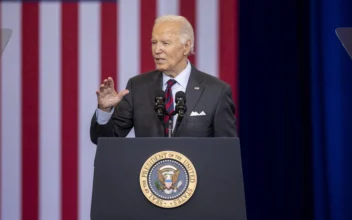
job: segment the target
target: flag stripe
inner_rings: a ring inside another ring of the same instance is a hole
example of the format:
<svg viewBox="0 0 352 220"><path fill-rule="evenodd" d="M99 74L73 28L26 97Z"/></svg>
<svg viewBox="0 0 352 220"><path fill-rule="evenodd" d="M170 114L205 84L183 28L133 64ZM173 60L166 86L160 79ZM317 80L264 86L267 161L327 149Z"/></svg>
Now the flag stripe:
<svg viewBox="0 0 352 220"><path fill-rule="evenodd" d="M62 219L67 220L77 220L78 216L78 165L77 161L78 155L78 91L78 83L78 3L66 3L62 3L62 30L62 51L61 55L62 63L62 82L61 93L62 97L61 110L62 125L61 129L62 135L61 139L62 145L62 161L61 159L62 167L61 191L62 203Z"/></svg>
<svg viewBox="0 0 352 220"><path fill-rule="evenodd" d="M139 0L120 0L118 6L119 11L118 12L118 65L118 76L119 82L117 87L119 91L125 88L129 79L134 76L140 73L141 69L140 61L141 57L140 53L141 49L140 32L141 32L140 25L140 21L141 21ZM134 137L134 130L133 128L127 136L128 137Z"/></svg>
<svg viewBox="0 0 352 220"><path fill-rule="evenodd" d="M179 0L158 0L157 5L157 14L158 16L169 15L178 15L179 13Z"/></svg>
<svg viewBox="0 0 352 220"><path fill-rule="evenodd" d="M140 72L140 27L140 14L139 0L120 0L118 8L119 8L118 16L118 35L119 33L118 42L118 59L119 57L118 66L118 75L119 81L118 86L118 90L124 89L129 79L134 76Z"/></svg>
<svg viewBox="0 0 352 220"><path fill-rule="evenodd" d="M196 16L195 16L197 12L196 4L196 0L179 0L180 15L184 16L191 24L193 28L194 34L196 33ZM197 65L195 61L196 61L196 54L189 56L189 58L190 62L196 66ZM198 42L195 42L195 46L197 43Z"/></svg>
<svg viewBox="0 0 352 220"><path fill-rule="evenodd" d="M218 76L218 63L216 57L218 57L218 26L218 0L197 0L197 21L196 25L197 27L196 40L198 46L196 51L197 55L197 59L196 62L199 69L212 75ZM213 57L215 59L209 59L209 57Z"/></svg>
<svg viewBox="0 0 352 220"><path fill-rule="evenodd" d="M85 220L90 219L90 208L92 191L94 160L96 146L93 145L90 140L90 124L92 113L96 108L97 99L94 92L97 88L101 75L100 73L101 67L100 63L101 59L100 53L101 49L101 36L100 32L101 16L100 2L81 2L79 8L79 79L78 83L79 95L78 104L79 110L78 119L79 152L78 156L79 162L79 220Z"/></svg>
<svg viewBox="0 0 352 220"><path fill-rule="evenodd" d="M22 219L38 220L38 166L39 142L38 138L39 134L38 128L39 110L39 84L38 80L39 72L39 24L39 7L38 3L22 3L22 10L22 76L22 103L22 138L23 140L22 145Z"/></svg>
<svg viewBox="0 0 352 220"><path fill-rule="evenodd" d="M40 161L39 165L40 169L39 208L39 220L61 220L61 195L60 191L61 169L61 112L60 114L61 98L60 94L61 88L61 51L60 53L61 37L60 27L61 21L61 8L58 2L53 3L43 2L40 6L40 78L40 130Z"/></svg>
<svg viewBox="0 0 352 220"><path fill-rule="evenodd" d="M236 119L239 115L238 100L238 63L238 36L237 32L238 28L238 16L237 10L238 4L237 0L222 0L219 4L219 23L218 25L220 29L219 34L219 38L218 42L219 48L219 77L223 80L231 85L233 96L234 101L236 105Z"/></svg>
<svg viewBox="0 0 352 220"><path fill-rule="evenodd" d="M1 13L2 18L1 19L2 27L6 28L10 28L14 31L11 39L2 55L2 66L1 93L2 95L0 108L3 115L1 123L2 137L1 170L2 178L1 188L2 204L2 214L1 219L5 220L9 219L14 220L20 220L22 211L21 210L21 179L22 167L21 154L22 150L21 145L22 141L21 132L21 121L22 117L21 112L22 107L21 99L22 101L21 73L22 65L21 61L22 45L21 41L22 37L21 32L21 4L19 3L2 2ZM12 95L4 95L9 93L10 90Z"/></svg>
<svg viewBox="0 0 352 220"><path fill-rule="evenodd" d="M140 32L141 52L140 50L141 61L140 72L142 73L156 69L155 68L155 63L151 53L151 36L152 30L156 16L157 11L156 10L157 6L156 4L156 0L141 0L140 11L141 9L140 16L140 22L141 34Z"/></svg>
<svg viewBox="0 0 352 220"><path fill-rule="evenodd" d="M116 2L102 2L101 5L101 53L101 82L108 77L112 77L114 81L116 86L118 85L118 77L117 73L118 65L117 59L118 60L117 54L118 48L117 44L118 40L117 31L118 27L117 16L118 18L117 11L118 11L117 7L118 7Z"/></svg>

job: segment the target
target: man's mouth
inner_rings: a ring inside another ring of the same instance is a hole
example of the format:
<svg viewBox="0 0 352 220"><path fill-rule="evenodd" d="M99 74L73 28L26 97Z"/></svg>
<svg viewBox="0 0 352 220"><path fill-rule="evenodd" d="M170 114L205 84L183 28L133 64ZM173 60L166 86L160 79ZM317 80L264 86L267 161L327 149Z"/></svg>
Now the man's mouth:
<svg viewBox="0 0 352 220"><path fill-rule="evenodd" d="M165 61L167 59L159 58L155 58L156 63L161 63Z"/></svg>

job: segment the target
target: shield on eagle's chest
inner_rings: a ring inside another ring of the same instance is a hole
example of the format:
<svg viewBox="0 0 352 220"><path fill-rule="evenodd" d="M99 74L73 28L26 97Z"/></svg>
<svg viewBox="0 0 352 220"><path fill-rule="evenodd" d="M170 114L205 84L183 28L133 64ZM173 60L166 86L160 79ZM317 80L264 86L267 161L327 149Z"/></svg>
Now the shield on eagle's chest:
<svg viewBox="0 0 352 220"><path fill-rule="evenodd" d="M168 188L166 189L170 189L172 185L172 180L169 175L166 180L165 178L165 186Z"/></svg>

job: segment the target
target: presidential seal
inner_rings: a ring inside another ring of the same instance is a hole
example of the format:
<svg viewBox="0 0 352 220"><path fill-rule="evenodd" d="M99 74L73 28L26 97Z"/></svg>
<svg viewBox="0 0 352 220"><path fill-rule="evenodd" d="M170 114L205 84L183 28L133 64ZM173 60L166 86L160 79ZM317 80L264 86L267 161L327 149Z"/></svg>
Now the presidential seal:
<svg viewBox="0 0 352 220"><path fill-rule="evenodd" d="M173 151L163 151L155 154L146 160L140 172L140 184L142 192L149 201L155 205L164 208L174 208L182 205L188 201L192 196L195 190L197 183L197 178L196 171L191 161L187 157L180 153Z"/></svg>

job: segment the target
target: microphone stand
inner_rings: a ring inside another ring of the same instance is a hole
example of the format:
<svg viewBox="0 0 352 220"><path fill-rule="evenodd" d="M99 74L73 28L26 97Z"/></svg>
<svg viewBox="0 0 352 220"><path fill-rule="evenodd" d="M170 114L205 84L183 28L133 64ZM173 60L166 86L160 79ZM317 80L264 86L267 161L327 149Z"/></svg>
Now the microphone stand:
<svg viewBox="0 0 352 220"><path fill-rule="evenodd" d="M168 114L165 109L165 106L163 100L160 100L156 99L156 103L154 109L155 110L160 121L163 127L164 132L164 136L166 136L165 130L166 126L166 124L164 120L165 114Z"/></svg>
<svg viewBox="0 0 352 220"><path fill-rule="evenodd" d="M169 138L172 137L173 131L173 124L172 117L178 113L175 111L170 114L171 113L165 113L169 116L168 127L168 132L169 130L168 135Z"/></svg>
<svg viewBox="0 0 352 220"><path fill-rule="evenodd" d="M180 125L181 121L183 118L184 117L179 115L181 114L178 114L178 116L175 127L174 132L176 133Z"/></svg>
<svg viewBox="0 0 352 220"><path fill-rule="evenodd" d="M173 127L172 118L170 115L169 120L169 126L168 131L169 129L168 136L169 138L172 137L172 133L173 129L172 130Z"/></svg>
<svg viewBox="0 0 352 220"><path fill-rule="evenodd" d="M171 114L169 114L170 118L169 119L169 127L168 125L169 130L168 137L172 137L173 131L173 125L171 116L173 116L177 114L178 114L178 115L174 131L176 133L177 130L180 125L182 118L183 120L184 114L185 113L181 114L179 112L175 111Z"/></svg>
<svg viewBox="0 0 352 220"><path fill-rule="evenodd" d="M186 112L187 108L183 102L183 104L179 105L180 106L175 108L177 109L171 113L169 113L166 111L164 111L165 114L169 116L168 125L168 138L173 137L173 122L172 117L177 114L178 114L177 120L174 131L176 132L180 124L182 119L183 119L184 115ZM166 126L166 124L164 120L163 119L164 129ZM163 114L163 118L165 117ZM178 104L176 105L178 106Z"/></svg>

